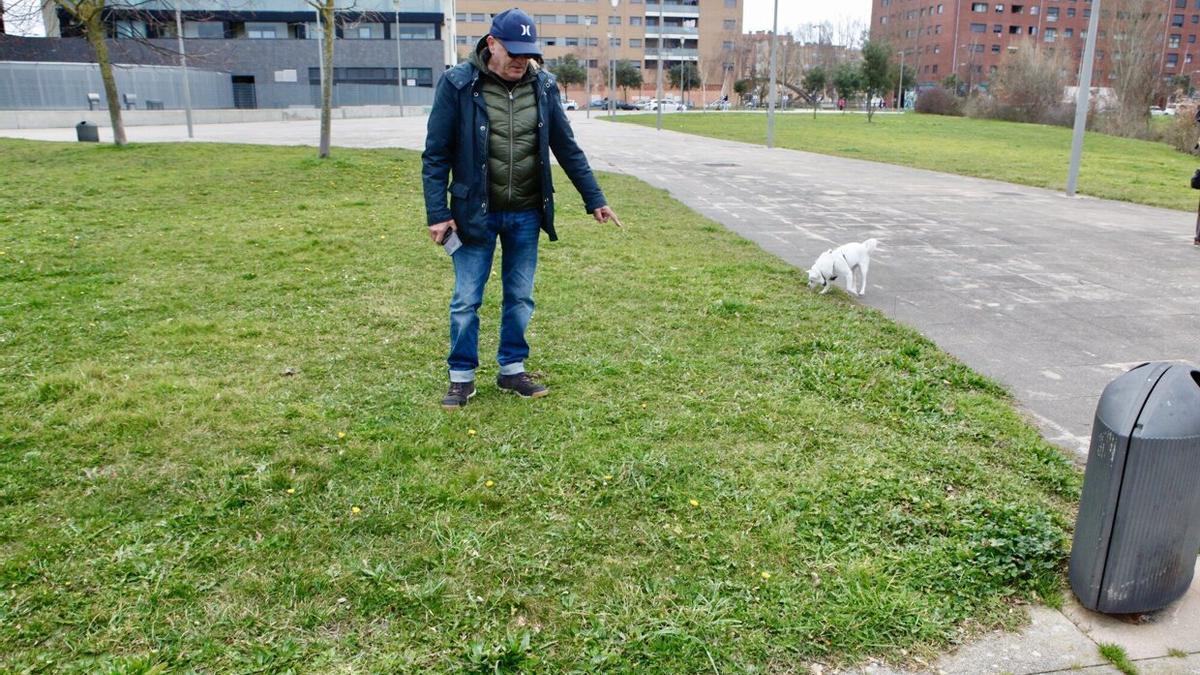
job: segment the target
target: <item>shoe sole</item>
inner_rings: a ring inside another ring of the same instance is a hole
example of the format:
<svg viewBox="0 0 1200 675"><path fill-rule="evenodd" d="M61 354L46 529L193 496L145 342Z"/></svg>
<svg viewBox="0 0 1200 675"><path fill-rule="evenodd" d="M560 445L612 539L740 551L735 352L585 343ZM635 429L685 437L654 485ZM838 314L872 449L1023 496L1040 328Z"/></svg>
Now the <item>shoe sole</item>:
<svg viewBox="0 0 1200 675"><path fill-rule="evenodd" d="M467 402L460 404L454 404L452 405L443 403L442 406L443 410L450 411L454 411L463 409L469 401L477 392L477 390L471 392L467 397Z"/></svg>
<svg viewBox="0 0 1200 675"><path fill-rule="evenodd" d="M499 387L502 392L514 394L527 399L534 399L543 397L549 394L549 389L545 389L529 395L525 395L514 389Z"/></svg>

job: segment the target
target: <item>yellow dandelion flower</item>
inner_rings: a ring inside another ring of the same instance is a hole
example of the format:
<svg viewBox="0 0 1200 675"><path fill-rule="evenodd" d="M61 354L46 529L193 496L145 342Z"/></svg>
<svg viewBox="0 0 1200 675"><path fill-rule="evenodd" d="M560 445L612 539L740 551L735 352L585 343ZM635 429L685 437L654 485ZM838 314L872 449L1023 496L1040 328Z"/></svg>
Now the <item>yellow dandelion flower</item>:
<svg viewBox="0 0 1200 675"><path fill-rule="evenodd" d="M361 511L360 507L356 506L352 506L351 511L352 514L357 514L361 512Z"/></svg>
<svg viewBox="0 0 1200 675"><path fill-rule="evenodd" d="M699 501L695 499L690 499L689 502L691 506L695 507L699 506Z"/></svg>
<svg viewBox="0 0 1200 675"><path fill-rule="evenodd" d="M494 486L495 484L493 480L488 480L485 482L485 486L490 488Z"/></svg>
<svg viewBox="0 0 1200 675"><path fill-rule="evenodd" d="M290 495L295 493L295 488L288 488L286 491L286 493Z"/></svg>
<svg viewBox="0 0 1200 675"><path fill-rule="evenodd" d="M603 476L603 479L606 481L613 479L611 474L607 474Z"/></svg>
<svg viewBox="0 0 1200 675"><path fill-rule="evenodd" d="M345 432L338 431L337 436L340 439L344 438L346 436Z"/></svg>
<svg viewBox="0 0 1200 675"><path fill-rule="evenodd" d="M468 429L467 433L469 436L473 436L477 434L476 430L472 429Z"/></svg>
<svg viewBox="0 0 1200 675"><path fill-rule="evenodd" d="M770 579L771 574L767 571L763 571L762 573L761 571L761 578L765 580Z"/></svg>

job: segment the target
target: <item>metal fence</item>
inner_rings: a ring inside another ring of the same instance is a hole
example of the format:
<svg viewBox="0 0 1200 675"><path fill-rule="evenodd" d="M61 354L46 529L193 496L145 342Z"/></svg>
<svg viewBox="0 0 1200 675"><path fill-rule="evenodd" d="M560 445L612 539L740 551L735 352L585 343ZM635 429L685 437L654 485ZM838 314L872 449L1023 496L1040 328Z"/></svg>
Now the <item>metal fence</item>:
<svg viewBox="0 0 1200 675"><path fill-rule="evenodd" d="M83 63L21 62L0 62L0 110L89 110L88 93L100 94L97 109L107 108L98 65ZM136 108L145 110L148 101L165 109L183 109L182 69L170 66L118 65L113 68L118 91L136 96ZM192 104L197 109L234 107L229 73L189 69L189 81Z"/></svg>
<svg viewBox="0 0 1200 675"><path fill-rule="evenodd" d="M88 93L100 95L95 109L108 109L97 64L35 62L0 62L0 110L88 110ZM184 107L182 88L182 69L170 66L121 65L113 67L119 93L136 95L135 108L180 109ZM188 74L193 107L197 109L223 109L235 107L231 74L190 68ZM320 106L320 87L301 80L293 83L260 82L252 85L257 106L261 108ZM398 105L397 85L336 83L333 92L335 106ZM404 90L404 104L410 106L432 105L433 91L432 87L406 86Z"/></svg>

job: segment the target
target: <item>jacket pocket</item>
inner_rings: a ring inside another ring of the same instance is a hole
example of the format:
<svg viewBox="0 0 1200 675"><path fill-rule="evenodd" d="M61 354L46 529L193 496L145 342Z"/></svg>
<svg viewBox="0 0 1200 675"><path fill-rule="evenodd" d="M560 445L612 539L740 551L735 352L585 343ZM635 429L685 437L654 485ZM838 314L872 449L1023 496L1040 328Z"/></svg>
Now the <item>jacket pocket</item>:
<svg viewBox="0 0 1200 675"><path fill-rule="evenodd" d="M468 185L464 183L450 183L449 191L452 196L462 199L466 199L469 195L470 189Z"/></svg>

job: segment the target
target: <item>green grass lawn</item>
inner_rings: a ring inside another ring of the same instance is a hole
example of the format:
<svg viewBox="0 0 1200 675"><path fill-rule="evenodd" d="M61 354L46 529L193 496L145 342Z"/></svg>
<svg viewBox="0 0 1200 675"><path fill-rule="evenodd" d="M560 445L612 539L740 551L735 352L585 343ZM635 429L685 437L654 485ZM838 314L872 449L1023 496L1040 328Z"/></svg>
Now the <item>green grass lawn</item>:
<svg viewBox="0 0 1200 675"><path fill-rule="evenodd" d="M498 394L494 385L499 283L491 284L483 320L481 392L462 413L442 412L451 262L425 235L417 153L336 149L334 160L317 161L313 149L207 145L100 146L0 140L0 528L0 669L99 672L456 671L791 672L814 660L827 664L928 653L978 628L1015 622L1014 600L1058 595L1079 472L1015 413L1002 390L868 307L806 291L801 273L632 178L600 177L627 230L595 225L562 182L559 243L543 243L531 367L543 373L552 395L532 402Z"/></svg>
<svg viewBox="0 0 1200 675"><path fill-rule="evenodd" d="M776 116L776 147L781 147L999 180L1060 191L1065 190L1073 130L1059 127L909 113L901 116L876 115L870 124L862 114L819 114L788 113ZM1188 183L1200 160L1178 152L1166 144L1091 133L1086 134L1077 192L1086 195L1195 212L1198 194ZM701 135L765 145L767 119L762 113L710 113L663 116L663 128ZM619 116L621 122L655 126L656 115Z"/></svg>

